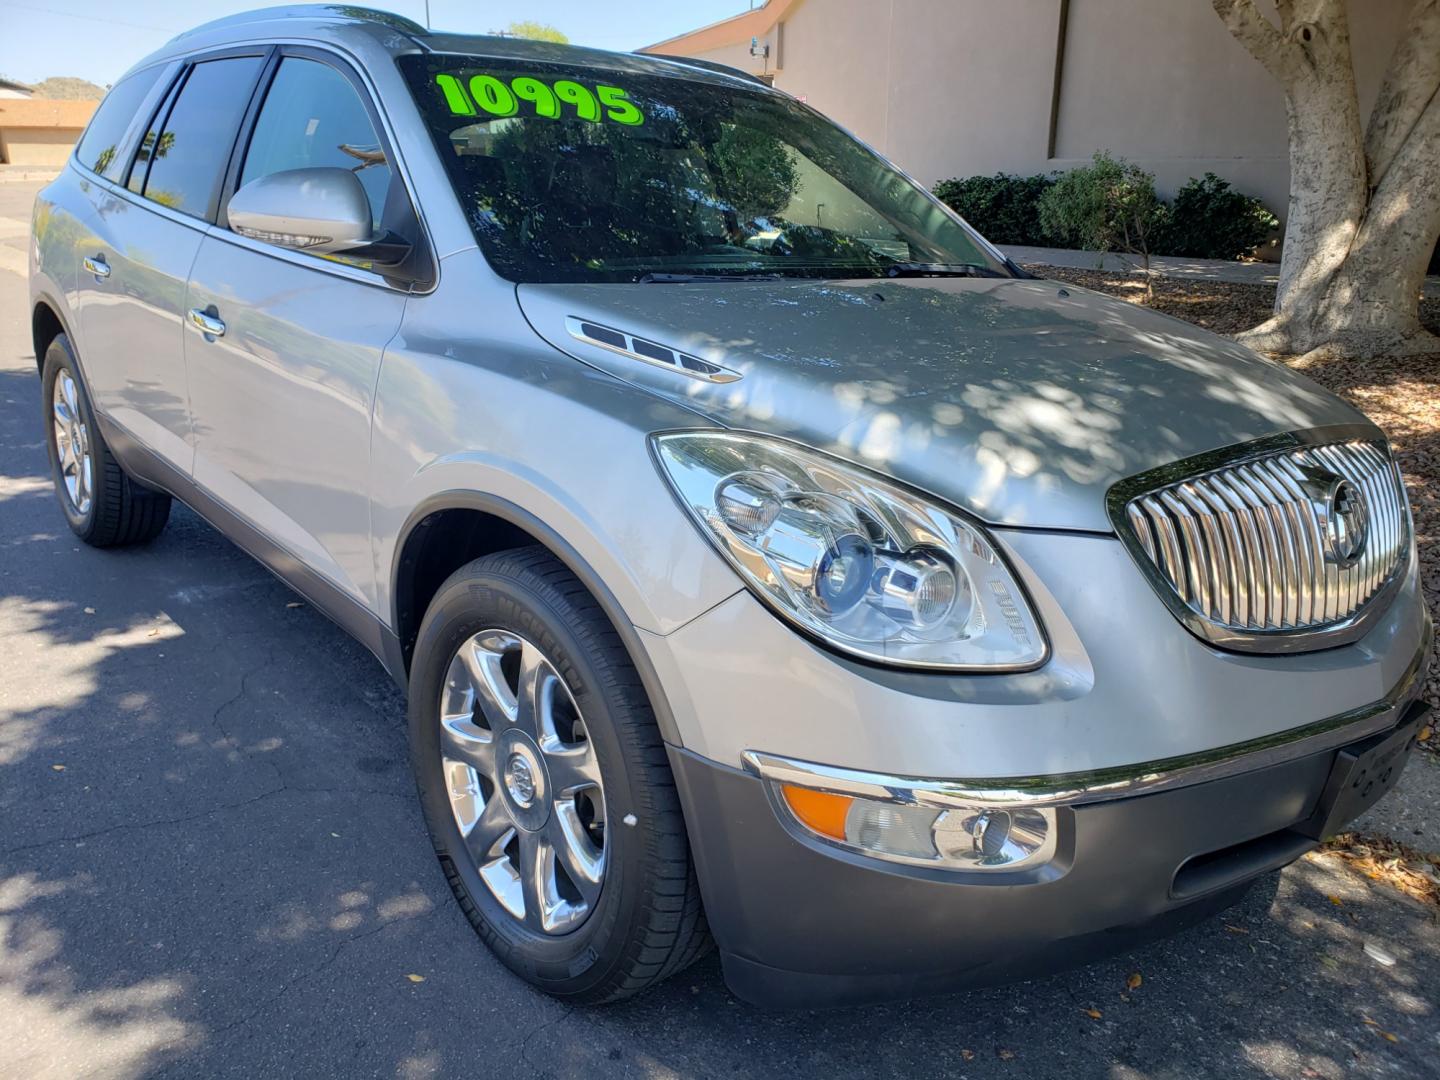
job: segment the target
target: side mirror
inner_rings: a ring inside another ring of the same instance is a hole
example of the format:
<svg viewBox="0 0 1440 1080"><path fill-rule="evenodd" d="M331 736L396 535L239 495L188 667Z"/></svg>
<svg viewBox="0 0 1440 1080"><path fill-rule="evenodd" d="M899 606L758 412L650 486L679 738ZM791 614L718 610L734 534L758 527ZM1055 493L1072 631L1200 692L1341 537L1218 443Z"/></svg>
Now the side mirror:
<svg viewBox="0 0 1440 1080"><path fill-rule="evenodd" d="M320 254L351 252L374 242L371 210L366 192L354 173L343 168L321 167L282 171L259 178L238 189L229 200L227 211L229 227L241 235L285 247Z"/></svg>

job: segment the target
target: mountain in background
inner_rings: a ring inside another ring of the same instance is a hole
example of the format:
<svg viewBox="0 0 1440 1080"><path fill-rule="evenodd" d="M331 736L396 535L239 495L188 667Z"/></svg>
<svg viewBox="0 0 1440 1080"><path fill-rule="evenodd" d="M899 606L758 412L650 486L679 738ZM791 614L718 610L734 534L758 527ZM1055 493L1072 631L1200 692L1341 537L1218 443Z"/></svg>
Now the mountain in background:
<svg viewBox="0 0 1440 1080"><path fill-rule="evenodd" d="M57 100L101 100L107 92L105 88L84 79L76 77L61 76L48 78L32 85L32 89L34 98Z"/></svg>

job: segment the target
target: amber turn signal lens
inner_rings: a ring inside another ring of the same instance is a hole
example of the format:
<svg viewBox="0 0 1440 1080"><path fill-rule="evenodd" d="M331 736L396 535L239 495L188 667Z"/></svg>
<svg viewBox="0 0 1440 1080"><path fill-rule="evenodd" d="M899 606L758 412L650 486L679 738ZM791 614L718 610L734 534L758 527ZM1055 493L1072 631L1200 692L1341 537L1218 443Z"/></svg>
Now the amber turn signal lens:
<svg viewBox="0 0 1440 1080"><path fill-rule="evenodd" d="M854 800L848 797L786 784L781 786L786 803L798 820L817 833L842 841L846 839L845 823L848 811Z"/></svg>

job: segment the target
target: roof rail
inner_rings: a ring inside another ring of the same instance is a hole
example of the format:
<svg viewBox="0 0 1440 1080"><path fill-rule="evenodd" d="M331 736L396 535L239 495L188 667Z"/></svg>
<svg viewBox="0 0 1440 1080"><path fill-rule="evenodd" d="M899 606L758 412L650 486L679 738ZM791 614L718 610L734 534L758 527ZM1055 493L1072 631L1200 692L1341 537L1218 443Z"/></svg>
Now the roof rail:
<svg viewBox="0 0 1440 1080"><path fill-rule="evenodd" d="M636 55L678 63L738 78L767 87L772 85L759 76L735 67L717 62L680 55L641 52Z"/></svg>
<svg viewBox="0 0 1440 1080"><path fill-rule="evenodd" d="M428 32L425 27L405 17L386 11L342 4L296 4L260 8L212 20L176 35L176 40L213 29L286 19L305 19L317 21L366 22L380 24L410 35L426 36Z"/></svg>

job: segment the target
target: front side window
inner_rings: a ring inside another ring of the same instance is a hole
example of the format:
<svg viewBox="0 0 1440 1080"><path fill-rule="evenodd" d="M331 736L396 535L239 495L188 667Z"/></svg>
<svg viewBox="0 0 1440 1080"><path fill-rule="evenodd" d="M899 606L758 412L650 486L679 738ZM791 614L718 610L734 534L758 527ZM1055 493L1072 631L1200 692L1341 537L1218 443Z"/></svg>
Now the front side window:
<svg viewBox="0 0 1440 1080"><path fill-rule="evenodd" d="M287 57L281 62L258 117L242 169L240 186L276 172L315 167L339 167L355 172L366 192L378 233L393 175L381 142L362 99L349 81L329 64L300 57Z"/></svg>
<svg viewBox="0 0 1440 1080"><path fill-rule="evenodd" d="M969 269L981 274L1008 275L1007 269L974 235L890 165L823 118L780 94L686 78L440 54L403 56L399 62L479 241L497 271L515 281L637 281L654 274L725 274L842 277L878 276L917 264Z"/></svg>
<svg viewBox="0 0 1440 1080"><path fill-rule="evenodd" d="M189 73L161 130L150 130L140 145L129 186L151 200L196 217L207 218L221 186L240 123L264 59L260 57L229 57L197 63Z"/></svg>
<svg viewBox="0 0 1440 1080"><path fill-rule="evenodd" d="M91 120L77 146L76 157L85 167L110 179L115 179L123 168L123 162L119 159L120 143L141 105L164 69L164 65L156 65L128 76L113 87L105 97Z"/></svg>

